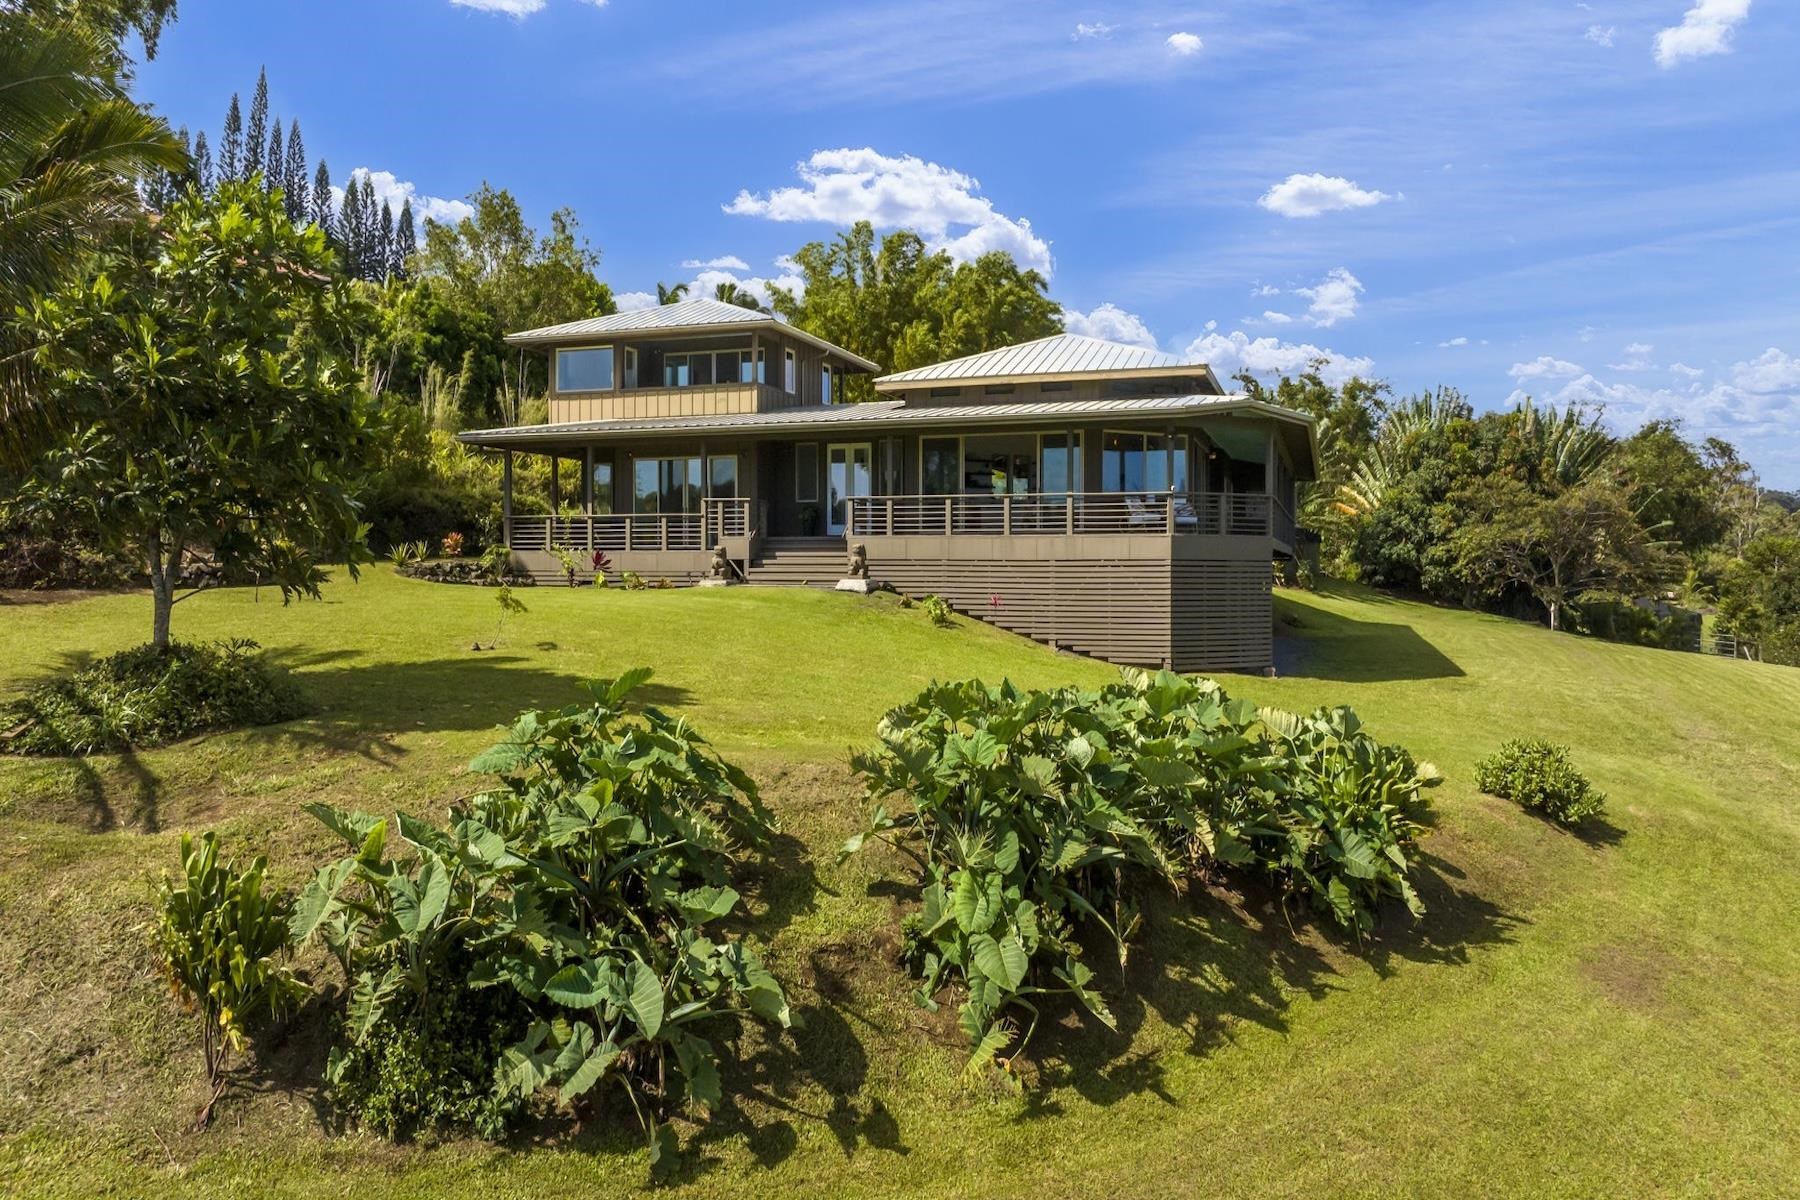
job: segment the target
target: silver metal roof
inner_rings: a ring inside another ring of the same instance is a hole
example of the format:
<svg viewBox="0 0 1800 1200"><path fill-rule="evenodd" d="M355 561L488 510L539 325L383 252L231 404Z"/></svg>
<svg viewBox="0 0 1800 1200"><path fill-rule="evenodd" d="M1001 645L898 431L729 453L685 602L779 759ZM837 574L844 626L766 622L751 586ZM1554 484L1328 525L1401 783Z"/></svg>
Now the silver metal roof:
<svg viewBox="0 0 1800 1200"><path fill-rule="evenodd" d="M1178 356L1082 335L1065 333L881 377L876 385L980 381L1007 378L1166 370L1185 367L1211 373L1205 362L1186 360Z"/></svg>
<svg viewBox="0 0 1800 1200"><path fill-rule="evenodd" d="M866 371L880 371L880 365L793 326L770 313L749 309L709 298L695 298L668 305L660 305L508 334L506 341L515 345L549 344L596 336L631 333L658 333L665 334L773 330L817 346Z"/></svg>
<svg viewBox="0 0 1800 1200"><path fill-rule="evenodd" d="M883 426L906 427L1052 421L1066 418L1174 415L1205 411L1253 411L1309 423L1306 416L1236 394L1016 403L992 403L937 406L909 406L896 400L721 415L572 422L469 431L459 435L462 441L477 445L501 446L623 434Z"/></svg>

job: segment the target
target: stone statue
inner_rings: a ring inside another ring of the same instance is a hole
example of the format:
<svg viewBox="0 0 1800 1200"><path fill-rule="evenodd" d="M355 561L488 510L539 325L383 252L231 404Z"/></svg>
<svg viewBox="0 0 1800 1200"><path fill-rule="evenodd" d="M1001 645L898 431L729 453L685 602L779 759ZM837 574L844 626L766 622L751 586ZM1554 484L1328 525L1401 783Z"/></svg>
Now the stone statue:
<svg viewBox="0 0 1800 1200"><path fill-rule="evenodd" d="M851 545L846 572L846 578L867 580L869 576L869 571L866 552L866 544L858 542Z"/></svg>
<svg viewBox="0 0 1800 1200"><path fill-rule="evenodd" d="M731 568L724 549L723 545L716 545L713 549L711 562L708 569L708 577L717 580L729 580L731 576Z"/></svg>

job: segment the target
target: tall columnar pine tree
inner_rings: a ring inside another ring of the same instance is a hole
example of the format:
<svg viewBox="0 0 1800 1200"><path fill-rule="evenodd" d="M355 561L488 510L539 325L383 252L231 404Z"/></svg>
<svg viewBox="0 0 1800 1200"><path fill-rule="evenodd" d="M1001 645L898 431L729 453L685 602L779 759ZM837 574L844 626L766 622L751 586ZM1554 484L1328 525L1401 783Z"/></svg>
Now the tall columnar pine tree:
<svg viewBox="0 0 1800 1200"><path fill-rule="evenodd" d="M272 192L282 188L284 181L284 172L286 159L281 124L278 117L273 123L269 136L269 142L263 181L264 190Z"/></svg>
<svg viewBox="0 0 1800 1200"><path fill-rule="evenodd" d="M195 137L192 155L194 164L194 174L197 187L202 194L210 195L215 187L214 165L205 132L201 130Z"/></svg>
<svg viewBox="0 0 1800 1200"><path fill-rule="evenodd" d="M418 247L410 198L405 198L403 202L395 233L390 273L394 277L404 279L406 275L406 260Z"/></svg>
<svg viewBox="0 0 1800 1200"><path fill-rule="evenodd" d="M244 151L243 178L252 178L263 170L263 156L266 145L268 117L268 93L265 69L259 72L259 79L254 93L244 137Z"/></svg>
<svg viewBox="0 0 1800 1200"><path fill-rule="evenodd" d="M287 141L287 156L283 187L288 215L297 225L306 223L309 211L309 190L304 148L298 119L291 123Z"/></svg>
<svg viewBox="0 0 1800 1200"><path fill-rule="evenodd" d="M337 233L333 210L333 199L329 169L325 160L320 159L313 181L310 200L310 223L317 225L328 238L335 240Z"/></svg>
<svg viewBox="0 0 1800 1200"><path fill-rule="evenodd" d="M359 214L360 226L357 276L365 280L376 280L380 278L381 256L381 236L380 215L370 173L365 170L361 176Z"/></svg>
<svg viewBox="0 0 1800 1200"><path fill-rule="evenodd" d="M354 277L360 276L359 267L363 250L361 241L364 224L361 213L362 195L356 176L352 175L346 182L343 199L338 217L338 241L343 251L346 271Z"/></svg>
<svg viewBox="0 0 1800 1200"><path fill-rule="evenodd" d="M224 121L221 137L218 168L220 184L242 179L243 165L242 151L243 145L243 134L242 119L238 95L233 93Z"/></svg>
<svg viewBox="0 0 1800 1200"><path fill-rule="evenodd" d="M383 198L381 206L381 226L378 241L378 253L377 262L373 264L379 277L384 280L390 276L394 254L395 238L394 215L389 200Z"/></svg>
<svg viewBox="0 0 1800 1200"><path fill-rule="evenodd" d="M24 493L29 505L114 547L142 553L153 585L153 644L167 646L184 560L203 549L233 575L273 583L287 596L317 596L327 562L367 562L357 493L384 451L378 412L342 348L353 344L358 301L334 264L321 231L296 228L278 203L253 185L223 184L212 198L190 194L75 279L35 301L26 320L46 382L68 406L75 422L67 440L38 463Z"/></svg>

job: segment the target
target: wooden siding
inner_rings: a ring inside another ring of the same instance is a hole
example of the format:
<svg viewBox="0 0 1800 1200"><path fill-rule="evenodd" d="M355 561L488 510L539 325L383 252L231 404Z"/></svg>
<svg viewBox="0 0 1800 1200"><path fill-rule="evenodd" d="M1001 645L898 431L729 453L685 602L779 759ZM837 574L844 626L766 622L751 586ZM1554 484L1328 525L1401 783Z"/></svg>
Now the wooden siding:
<svg viewBox="0 0 1800 1200"><path fill-rule="evenodd" d="M608 392L552 393L549 399L549 419L552 424L592 421L648 419L693 416L709 416L766 411L795 407L801 398L786 393L781 387L768 384L737 384L642 388Z"/></svg>

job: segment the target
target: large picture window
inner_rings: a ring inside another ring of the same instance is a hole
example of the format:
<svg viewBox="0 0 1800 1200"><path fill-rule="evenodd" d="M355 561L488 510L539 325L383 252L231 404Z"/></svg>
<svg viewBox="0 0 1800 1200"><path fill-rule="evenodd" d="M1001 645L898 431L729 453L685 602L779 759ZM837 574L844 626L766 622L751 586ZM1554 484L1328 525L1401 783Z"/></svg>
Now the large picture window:
<svg viewBox="0 0 1800 1200"><path fill-rule="evenodd" d="M592 470L591 497L592 512L597 515L610 515L613 511L613 465L611 461L595 460Z"/></svg>
<svg viewBox="0 0 1800 1200"><path fill-rule="evenodd" d="M921 492L927 495L955 495L963 492L961 438L924 438L921 442Z"/></svg>
<svg viewBox="0 0 1800 1200"><path fill-rule="evenodd" d="M1056 433L1041 435L1039 450L1040 474L1040 490L1046 494L1077 493L1083 490L1082 437L1080 433Z"/></svg>
<svg viewBox="0 0 1800 1200"><path fill-rule="evenodd" d="M729 350L664 354L662 387L704 386L712 384L761 383L764 377L764 351Z"/></svg>
<svg viewBox="0 0 1800 1200"><path fill-rule="evenodd" d="M719 455L708 458L709 496L716 498L736 498L738 494L738 457L734 455Z"/></svg>
<svg viewBox="0 0 1800 1200"><path fill-rule="evenodd" d="M609 390L613 389L613 348L609 346L577 349L559 349L556 353L556 387L558 392Z"/></svg>
<svg viewBox="0 0 1800 1200"><path fill-rule="evenodd" d="M1103 435L1101 489L1107 492L1149 492L1186 491L1188 487L1188 435L1175 435L1172 441L1166 434L1108 431Z"/></svg>
<svg viewBox="0 0 1800 1200"><path fill-rule="evenodd" d="M819 449L817 443L800 443L795 446L795 500L800 503L817 503L819 490Z"/></svg>
<svg viewBox="0 0 1800 1200"><path fill-rule="evenodd" d="M698 457L681 458L637 458L633 460L633 511L639 513L695 513L701 509L702 483L702 460Z"/></svg>

